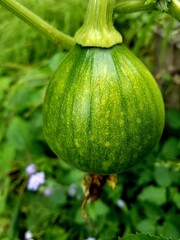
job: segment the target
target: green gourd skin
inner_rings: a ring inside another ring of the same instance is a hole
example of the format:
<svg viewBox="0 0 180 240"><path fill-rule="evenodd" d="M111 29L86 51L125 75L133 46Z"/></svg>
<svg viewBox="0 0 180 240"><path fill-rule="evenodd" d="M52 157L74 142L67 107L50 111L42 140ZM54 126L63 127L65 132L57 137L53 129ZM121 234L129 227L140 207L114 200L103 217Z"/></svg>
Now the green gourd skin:
<svg viewBox="0 0 180 240"><path fill-rule="evenodd" d="M94 174L100 174L104 175L118 173L125 171L134 165L142 161L153 148L161 137L164 125L164 107L162 97L159 89L154 79L142 62L129 50L123 44L119 44L107 49L92 47L82 47L77 45L71 50L55 72L49 84L45 98L43 110L43 125L45 137L52 151L64 161L74 167L83 171Z"/></svg>

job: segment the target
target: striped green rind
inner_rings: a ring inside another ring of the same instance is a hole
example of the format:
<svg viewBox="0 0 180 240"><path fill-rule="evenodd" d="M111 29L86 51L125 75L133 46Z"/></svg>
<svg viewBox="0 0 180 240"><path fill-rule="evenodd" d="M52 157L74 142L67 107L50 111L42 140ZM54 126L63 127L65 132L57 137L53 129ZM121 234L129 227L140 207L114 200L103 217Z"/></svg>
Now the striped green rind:
<svg viewBox="0 0 180 240"><path fill-rule="evenodd" d="M158 87L152 76L139 59L135 57L133 53L124 46L120 44L108 49L98 48L84 48L77 45L72 49L53 75L48 87L45 99L43 111L43 125L45 137L52 150L63 160L74 167L86 172L100 174L109 174L122 172L141 161L154 147L162 134L164 123L164 107L162 97Z"/></svg>

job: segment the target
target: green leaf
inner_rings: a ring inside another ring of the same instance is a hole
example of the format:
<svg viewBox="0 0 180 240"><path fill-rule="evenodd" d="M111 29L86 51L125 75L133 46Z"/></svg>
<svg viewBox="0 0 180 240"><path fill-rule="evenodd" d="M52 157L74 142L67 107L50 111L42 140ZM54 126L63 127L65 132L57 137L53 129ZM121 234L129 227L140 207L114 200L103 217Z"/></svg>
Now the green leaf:
<svg viewBox="0 0 180 240"><path fill-rule="evenodd" d="M172 181L172 183L174 183L179 186L180 180L180 163L177 163L173 166L172 164L173 169L171 169L170 173Z"/></svg>
<svg viewBox="0 0 180 240"><path fill-rule="evenodd" d="M28 123L21 118L19 117L15 117L10 124L10 125L7 131L7 138L9 142L14 148L18 150L22 150L26 148L29 143L31 138L31 134L29 129L28 127Z"/></svg>
<svg viewBox="0 0 180 240"><path fill-rule="evenodd" d="M179 239L180 235L180 233L176 227L171 222L165 221L162 226L159 227L159 229L161 233L162 234L167 237L172 237L174 239Z"/></svg>
<svg viewBox="0 0 180 240"><path fill-rule="evenodd" d="M141 193L138 196L139 200L144 201L148 201L157 205L163 205L166 201L166 189L161 187L157 187L150 185L152 186L149 186L143 189Z"/></svg>
<svg viewBox="0 0 180 240"><path fill-rule="evenodd" d="M62 51L58 53L53 56L50 60L50 61L49 65L52 71L55 71L56 69L59 65L66 54Z"/></svg>
<svg viewBox="0 0 180 240"><path fill-rule="evenodd" d="M76 222L74 223L80 224L84 224L85 222L85 221L82 216L82 212L80 208L78 209L77 209L74 220Z"/></svg>
<svg viewBox="0 0 180 240"><path fill-rule="evenodd" d="M91 208L93 211L95 215L100 216L105 215L109 212L109 208L108 207L105 203L100 200L98 201L97 201L93 203L93 207Z"/></svg>
<svg viewBox="0 0 180 240"><path fill-rule="evenodd" d="M169 125L172 129L179 130L180 130L180 119L179 121L180 117L180 112L172 109L167 109L166 112L166 121L167 125Z"/></svg>
<svg viewBox="0 0 180 240"><path fill-rule="evenodd" d="M173 201L176 205L179 210L180 208L180 194L178 190L178 188L174 188L170 189L170 194Z"/></svg>
<svg viewBox="0 0 180 240"><path fill-rule="evenodd" d="M1 142L5 134L6 128L5 123L4 125L4 120L0 119L0 142Z"/></svg>
<svg viewBox="0 0 180 240"><path fill-rule="evenodd" d="M11 88L7 97L7 99L6 108L10 111L16 112L21 112L29 109L30 113L32 108L33 109L38 106L43 102L44 90L43 86L44 87L46 83L47 79L46 75L39 71L39 72L34 70L33 72L29 71L28 71L23 75L21 77Z"/></svg>
<svg viewBox="0 0 180 240"><path fill-rule="evenodd" d="M88 202L87 206L86 204L86 208L85 210L89 216L90 218L91 219L96 220L100 217L105 216L109 211L110 210L106 204L100 200L99 200L95 202Z"/></svg>
<svg viewBox="0 0 180 240"><path fill-rule="evenodd" d="M164 159L167 160L176 160L178 155L180 154L179 145L178 147L179 142L177 138L172 137L168 139L164 144L162 148L161 154Z"/></svg>
<svg viewBox="0 0 180 240"><path fill-rule="evenodd" d="M7 227L10 223L10 219L6 217L1 216L0 219L0 237L4 234L4 230L6 229L6 225ZM5 239L9 240L10 239L3 237L5 238L0 238L2 240L6 240Z"/></svg>
<svg viewBox="0 0 180 240"><path fill-rule="evenodd" d="M107 205L100 200L99 200L95 202L88 202L86 206L85 211L88 215L90 219L95 220L97 220L100 216L102 219L102 216L107 214L109 211L109 209ZM82 217L82 213L81 209L78 209L76 213L75 220L76 223L80 224L84 223L84 219Z"/></svg>
<svg viewBox="0 0 180 240"><path fill-rule="evenodd" d="M5 93L5 92L9 87L11 80L10 78L5 77L1 77L0 80L0 99L1 101L3 97Z"/></svg>
<svg viewBox="0 0 180 240"><path fill-rule="evenodd" d="M46 197L47 200L45 201L48 201L52 206L61 205L65 203L67 198L67 195L66 195L64 190L61 185L57 184L54 184L54 186L52 186L52 195L48 197Z"/></svg>
<svg viewBox="0 0 180 240"><path fill-rule="evenodd" d="M134 234L129 234L123 237L118 239L119 240L171 240L167 238L162 236L158 236L150 235L149 233L145 234L141 233L138 233Z"/></svg>
<svg viewBox="0 0 180 240"><path fill-rule="evenodd" d="M64 175L63 181L65 184L80 183L82 182L82 177L83 179L84 173L82 171L75 169L71 170L73 171L69 171L69 172L65 177Z"/></svg>
<svg viewBox="0 0 180 240"><path fill-rule="evenodd" d="M114 222L113 219L108 219L108 221L106 217L105 217L100 219L102 219L101 223L100 221L98 221L98 228L100 224L103 224L102 225L103 230L101 234L101 239L104 240L109 240L110 238L107 237L111 236L111 240L112 239L116 239L116 237L119 232L119 222L114 219ZM103 226L106 226L106 228L103 228ZM126 225L126 229L128 228Z"/></svg>
<svg viewBox="0 0 180 240"><path fill-rule="evenodd" d="M162 167L158 167L156 168L155 169L155 173L154 171L155 179L156 181L159 186L166 187L170 186L171 182L172 182L171 179L170 173L168 168Z"/></svg>
<svg viewBox="0 0 180 240"><path fill-rule="evenodd" d="M4 213L6 208L7 200L8 195L10 186L10 180L11 179L7 178L5 179L3 184L1 183L0 197L0 216ZM1 182L1 178L0 181ZM1 233L1 229L0 231Z"/></svg>
<svg viewBox="0 0 180 240"><path fill-rule="evenodd" d="M152 204L154 203L147 202L143 204L145 216L149 219L154 219L152 220L157 221L162 218L163 214L163 209L157 205Z"/></svg>
<svg viewBox="0 0 180 240"><path fill-rule="evenodd" d="M155 231L155 221L152 219L145 219L141 221L137 224L137 230L141 232L148 232L153 234Z"/></svg>
<svg viewBox="0 0 180 240"><path fill-rule="evenodd" d="M5 143L0 145L0 162L1 176L5 176L10 171L12 166L12 162L14 159L16 151L15 150L12 146L12 145L6 143L5 145Z"/></svg>
<svg viewBox="0 0 180 240"><path fill-rule="evenodd" d="M45 235L45 239L56 239L67 240L69 237L70 233L66 232L65 229L61 228L58 226L54 226L51 228L47 228Z"/></svg>

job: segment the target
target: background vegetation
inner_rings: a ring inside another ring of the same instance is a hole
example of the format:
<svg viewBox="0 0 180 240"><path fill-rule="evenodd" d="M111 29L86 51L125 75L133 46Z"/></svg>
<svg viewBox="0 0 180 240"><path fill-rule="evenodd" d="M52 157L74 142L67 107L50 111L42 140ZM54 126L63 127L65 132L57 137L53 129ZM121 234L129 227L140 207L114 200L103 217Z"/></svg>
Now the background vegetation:
<svg viewBox="0 0 180 240"><path fill-rule="evenodd" d="M167 15L155 12L149 13L136 13L124 15L115 14L115 25L121 32L124 38L124 44L130 48L148 67L155 76L163 95L166 107L166 123L162 139L151 154L138 166L118 176L118 186L113 192L109 187L105 187L101 199L96 202L88 203L86 210L97 229L95 234L81 217L81 205L84 195L81 185L84 173L70 167L61 161L51 152L44 139L42 129L42 105L46 87L53 72L66 53L62 48L58 47L0 6L0 51L1 55L0 62L0 240L20 240L24 239L51 240L59 239L64 240L75 239L82 240L86 239L115 240L129 233L146 232L157 235L161 234L173 240L180 239L180 216L178 212L180 208L180 195L179 191L180 173L180 165L179 161L180 153L180 96L179 92L180 82L180 60L179 56L180 52L180 26L178 22ZM22 3L59 29L72 36L82 23L86 7L86 1L76 0L57 1L53 0L36 1L21 0ZM37 177L36 173L41 173L38 177L39 185L32 189L32 177ZM31 171L27 168L30 164Z"/></svg>

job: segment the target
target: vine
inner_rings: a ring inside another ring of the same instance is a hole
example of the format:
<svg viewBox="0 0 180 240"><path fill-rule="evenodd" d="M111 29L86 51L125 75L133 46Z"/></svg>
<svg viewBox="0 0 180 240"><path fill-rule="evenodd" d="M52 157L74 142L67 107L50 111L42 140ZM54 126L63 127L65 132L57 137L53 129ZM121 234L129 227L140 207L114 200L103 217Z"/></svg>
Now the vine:
<svg viewBox="0 0 180 240"><path fill-rule="evenodd" d="M58 45L62 45L60 46L65 49L70 49L75 43L73 38L69 36L58 30L28 9L21 4L15 0L0 0L0 4L10 11L22 20L31 26L35 29L42 33L47 37L53 42Z"/></svg>
<svg viewBox="0 0 180 240"><path fill-rule="evenodd" d="M75 43L74 39L71 37L58 30L41 18L15 0L0 0L0 4L10 11L22 20L34 28L42 33L51 40L51 41L65 49L70 49ZM131 13L139 11L151 11L155 10L161 12L165 12L173 17L179 21L180 21L180 0L130 0L132 1L126 0L116 0L114 8L114 11L119 14Z"/></svg>

